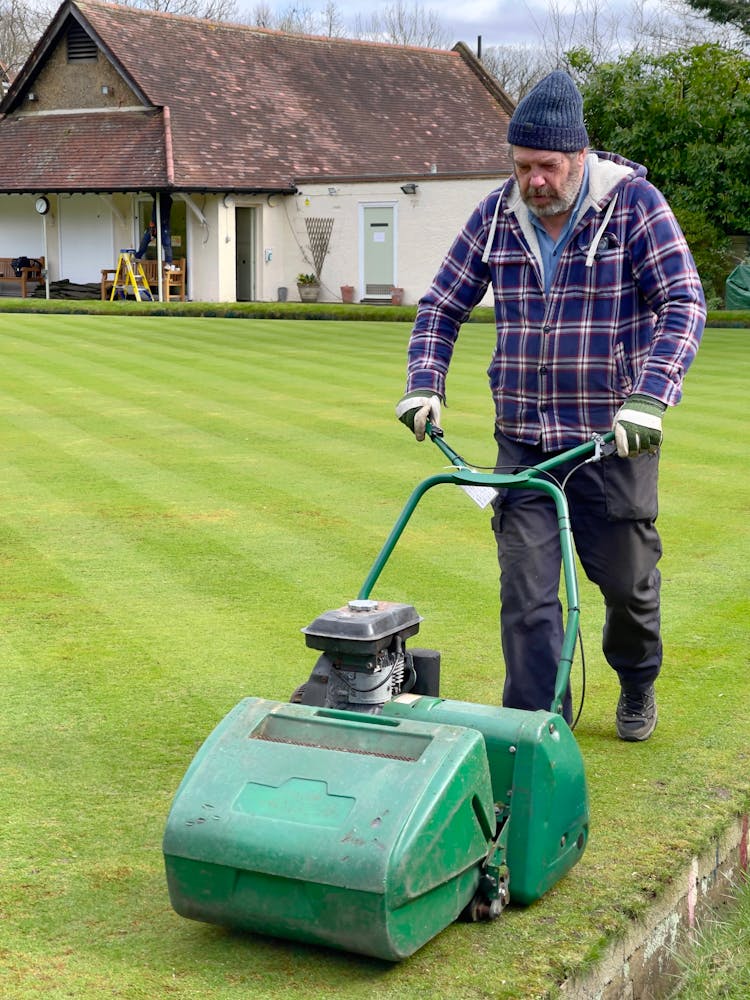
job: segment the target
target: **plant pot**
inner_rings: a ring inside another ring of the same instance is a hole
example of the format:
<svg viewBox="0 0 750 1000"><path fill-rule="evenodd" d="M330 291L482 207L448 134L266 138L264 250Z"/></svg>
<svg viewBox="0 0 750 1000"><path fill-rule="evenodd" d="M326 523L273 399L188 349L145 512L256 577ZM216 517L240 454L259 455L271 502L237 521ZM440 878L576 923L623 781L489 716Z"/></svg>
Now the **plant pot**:
<svg viewBox="0 0 750 1000"><path fill-rule="evenodd" d="M342 303L349 304L353 303L354 299L354 286L348 285L342 285L340 288L341 293Z"/></svg>
<svg viewBox="0 0 750 1000"><path fill-rule="evenodd" d="M300 299L303 302L314 302L318 299L320 287L319 285L305 284L306 285L298 284L297 286Z"/></svg>
<svg viewBox="0 0 750 1000"><path fill-rule="evenodd" d="M403 302L404 293L404 289L399 287L393 287L391 290L391 304L395 306L400 306Z"/></svg>

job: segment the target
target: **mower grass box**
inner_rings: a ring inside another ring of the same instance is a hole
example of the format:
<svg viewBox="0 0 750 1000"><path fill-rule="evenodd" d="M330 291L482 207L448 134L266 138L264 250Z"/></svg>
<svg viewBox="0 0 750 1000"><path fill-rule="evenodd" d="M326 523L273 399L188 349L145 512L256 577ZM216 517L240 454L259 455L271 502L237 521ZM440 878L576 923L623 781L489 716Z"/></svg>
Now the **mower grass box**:
<svg viewBox="0 0 750 1000"><path fill-rule="evenodd" d="M455 919L477 890L481 866L495 829L495 813L484 742L478 732L462 727L363 715L248 698L242 701L218 726L197 754L178 791L165 832L164 849L170 898L176 911L186 917L349 950L393 961L408 956Z"/></svg>

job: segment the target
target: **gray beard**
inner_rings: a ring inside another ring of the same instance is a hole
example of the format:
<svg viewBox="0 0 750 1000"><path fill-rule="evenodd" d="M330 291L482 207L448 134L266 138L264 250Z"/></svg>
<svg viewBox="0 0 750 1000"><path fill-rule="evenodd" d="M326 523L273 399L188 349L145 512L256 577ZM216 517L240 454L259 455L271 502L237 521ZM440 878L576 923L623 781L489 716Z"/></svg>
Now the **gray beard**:
<svg viewBox="0 0 750 1000"><path fill-rule="evenodd" d="M563 198L555 199L542 206L536 205L528 201L526 202L529 209L533 214L540 218L554 216L566 213L571 208L575 201L576 194L570 199Z"/></svg>
<svg viewBox="0 0 750 1000"><path fill-rule="evenodd" d="M571 209L575 202L580 189L583 171L581 170L574 176L569 177L560 196L553 199L545 205L541 206L534 205L528 193L523 199L531 212L539 218L550 217L566 213ZM540 190L536 194L544 193L544 189Z"/></svg>

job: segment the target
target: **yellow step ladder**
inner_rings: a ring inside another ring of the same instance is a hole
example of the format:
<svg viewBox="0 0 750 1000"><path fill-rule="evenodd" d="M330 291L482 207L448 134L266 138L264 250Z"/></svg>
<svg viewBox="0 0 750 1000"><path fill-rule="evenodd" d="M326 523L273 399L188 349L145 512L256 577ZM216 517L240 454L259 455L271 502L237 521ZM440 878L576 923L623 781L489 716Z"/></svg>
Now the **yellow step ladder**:
<svg viewBox="0 0 750 1000"><path fill-rule="evenodd" d="M128 294L128 288L131 288L136 301L153 301L153 296L140 260L134 258L135 249L122 249L119 254L117 267L110 296L110 302L117 298L126 298Z"/></svg>

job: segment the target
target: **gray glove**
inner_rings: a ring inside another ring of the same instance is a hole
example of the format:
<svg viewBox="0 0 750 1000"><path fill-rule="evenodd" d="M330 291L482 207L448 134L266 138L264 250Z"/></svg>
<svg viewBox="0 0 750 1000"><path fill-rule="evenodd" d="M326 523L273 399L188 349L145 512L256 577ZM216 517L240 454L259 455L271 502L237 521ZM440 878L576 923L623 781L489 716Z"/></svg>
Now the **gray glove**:
<svg viewBox="0 0 750 1000"><path fill-rule="evenodd" d="M665 404L653 397L642 394L632 394L615 416L613 427L618 456L622 458L631 457L646 453L655 454L663 441L662 424L662 415L666 408Z"/></svg>
<svg viewBox="0 0 750 1000"><path fill-rule="evenodd" d="M418 390L407 393L396 406L396 417L413 432L418 441L424 440L426 431L426 424L428 419L433 426L440 427L442 399L436 394L429 394L424 390Z"/></svg>

